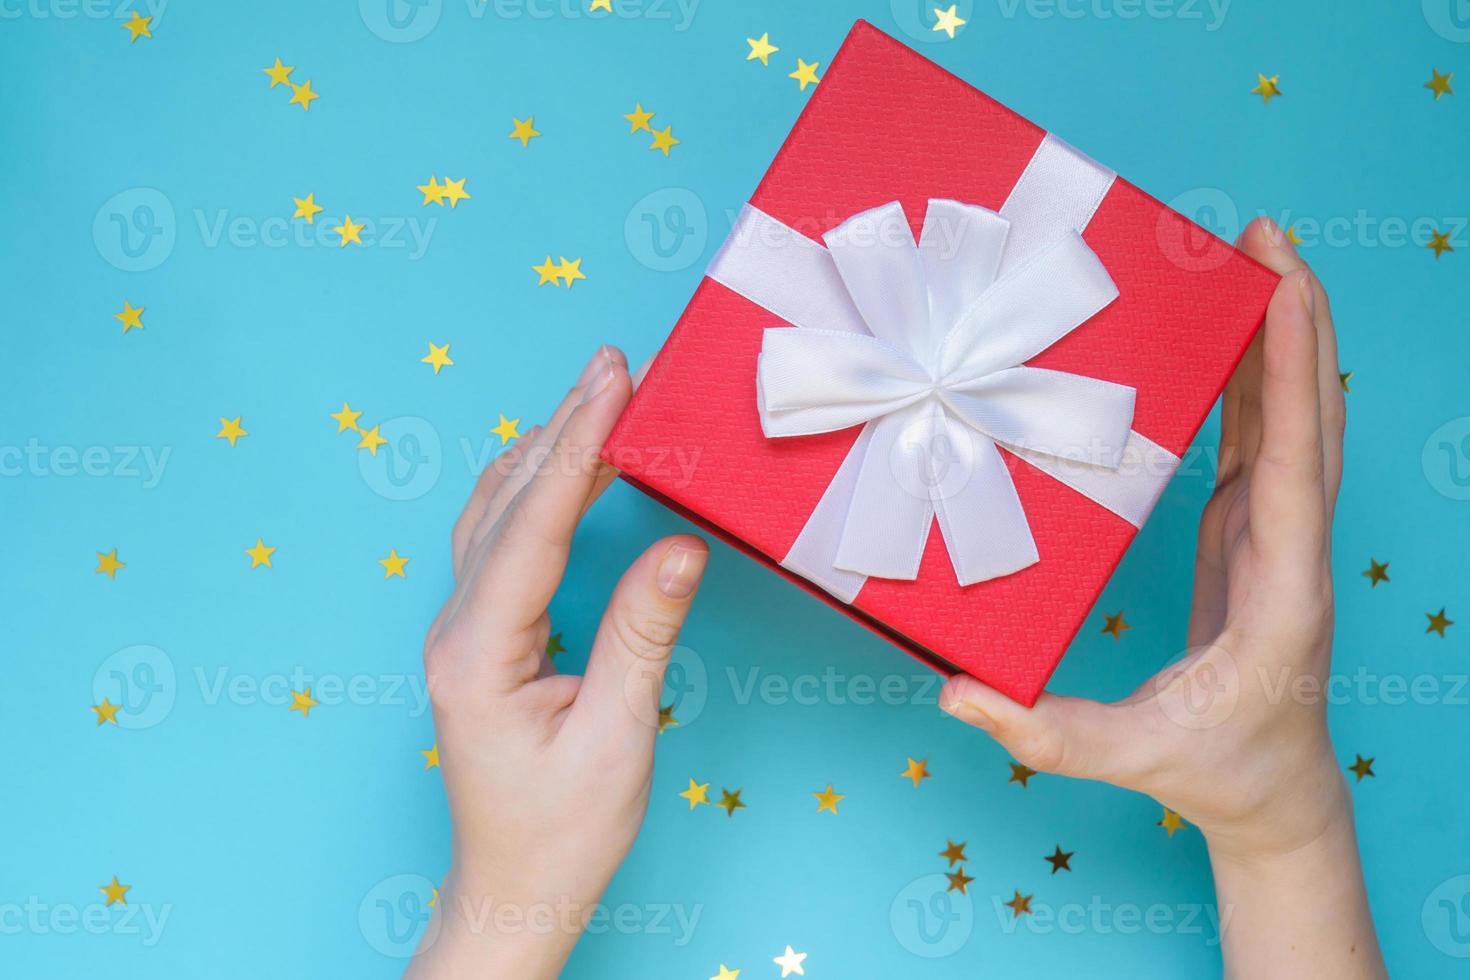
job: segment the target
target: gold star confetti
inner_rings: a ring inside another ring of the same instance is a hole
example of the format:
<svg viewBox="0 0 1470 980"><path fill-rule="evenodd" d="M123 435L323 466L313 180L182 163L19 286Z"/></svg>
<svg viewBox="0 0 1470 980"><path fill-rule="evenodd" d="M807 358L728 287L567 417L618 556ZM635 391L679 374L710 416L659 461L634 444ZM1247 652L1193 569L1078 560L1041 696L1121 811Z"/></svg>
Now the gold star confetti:
<svg viewBox="0 0 1470 980"><path fill-rule="evenodd" d="M534 116L529 116L523 121L513 117L514 130L508 135L508 139L519 139L524 147L528 147L530 140L543 135L533 127Z"/></svg>
<svg viewBox="0 0 1470 980"><path fill-rule="evenodd" d="M1348 371L1339 373L1340 383L1343 393L1350 393L1350 382L1353 376L1354 372Z"/></svg>
<svg viewBox="0 0 1470 980"><path fill-rule="evenodd" d="M1162 818L1155 825L1161 827L1166 830L1168 836L1171 838L1176 831L1183 829L1185 823L1177 812L1165 807Z"/></svg>
<svg viewBox="0 0 1470 980"><path fill-rule="evenodd" d="M1437 231L1431 232L1431 240L1426 246L1434 251L1437 260L1445 253L1455 251L1450 242L1448 234Z"/></svg>
<svg viewBox="0 0 1470 980"><path fill-rule="evenodd" d="M746 61L759 60L764 67L769 65L769 56L781 49L769 43L769 35L767 31L759 39L749 38L745 39L750 48Z"/></svg>
<svg viewBox="0 0 1470 980"><path fill-rule="evenodd" d="M122 333L126 334L130 329L135 328L142 330L144 326L140 318L145 308L133 308L129 302L125 301L123 311L113 314L114 318L120 321L123 325Z"/></svg>
<svg viewBox="0 0 1470 980"><path fill-rule="evenodd" d="M691 812L697 805L710 803L707 794L709 783L698 783L690 777L688 789L676 795L688 800Z"/></svg>
<svg viewBox="0 0 1470 980"><path fill-rule="evenodd" d="M785 978L793 974L805 976L803 964L808 954L795 952L792 946L788 944L783 955L772 958L773 962L782 968L781 977Z"/></svg>
<svg viewBox="0 0 1470 980"><path fill-rule="evenodd" d="M1032 914L1030 903L1033 896L1029 895L1024 896L1017 890L1015 890L1013 899L1007 903L1003 903L1013 911L1013 918L1017 918L1022 914Z"/></svg>
<svg viewBox="0 0 1470 980"><path fill-rule="evenodd" d="M953 872L944 872L949 882L946 891L958 891L962 894L967 894L967 887L974 879L973 877L966 875L963 865Z"/></svg>
<svg viewBox="0 0 1470 980"><path fill-rule="evenodd" d="M288 82L287 84L291 87L293 94L288 104L300 104L304 111L308 111L311 103L321 96L311 89L311 79L307 81L300 85Z"/></svg>
<svg viewBox="0 0 1470 980"><path fill-rule="evenodd" d="M570 289L573 281L587 279L586 275L579 268L583 259L579 258L574 261L570 261L562 255L557 273L558 277L563 281L566 288Z"/></svg>
<svg viewBox="0 0 1470 980"><path fill-rule="evenodd" d="M390 554L387 558L378 560L379 564L385 568L384 580L395 576L406 579L405 566L411 559L397 555L396 549L390 548Z"/></svg>
<svg viewBox="0 0 1470 980"><path fill-rule="evenodd" d="M295 66L285 66L279 57L275 57L275 65L261 70L270 77L270 89L280 84L285 83L289 84L289 77Z"/></svg>
<svg viewBox="0 0 1470 980"><path fill-rule="evenodd" d="M295 208L292 219L303 219L309 224L314 224L315 215L325 209L315 203L313 191L304 198L292 198Z"/></svg>
<svg viewBox="0 0 1470 980"><path fill-rule="evenodd" d="M344 215L343 224L329 230L339 235L340 239L339 247L345 247L350 243L355 243L359 245L364 245L359 235L366 223L354 223L349 215Z"/></svg>
<svg viewBox="0 0 1470 980"><path fill-rule="evenodd" d="M1064 852L1058 844L1056 846L1053 854L1044 858L1048 862L1052 865L1052 874L1056 873L1060 870L1066 870L1071 871L1069 860L1076 852Z"/></svg>
<svg viewBox="0 0 1470 980"><path fill-rule="evenodd" d="M91 706L91 710L96 713L96 725L99 726L110 721L115 727L117 724L116 715L121 706L113 704L105 697L100 704Z"/></svg>
<svg viewBox="0 0 1470 980"><path fill-rule="evenodd" d="M491 434L499 436L503 446L513 439L519 438L520 434L517 428L521 418L508 419L501 413L498 425L490 430Z"/></svg>
<svg viewBox="0 0 1470 980"><path fill-rule="evenodd" d="M459 201L471 199L471 195L464 188L467 178L462 178L455 182L446 176L443 186L443 194L451 209L456 209Z"/></svg>
<svg viewBox="0 0 1470 980"><path fill-rule="evenodd" d="M901 778L907 778L911 780L915 788L919 787L921 780L932 777L927 768L927 758L916 761L911 757L907 757L907 768L900 774Z"/></svg>
<svg viewBox="0 0 1470 980"><path fill-rule="evenodd" d="M1285 233L1288 240L1295 246L1300 246L1305 242L1295 229L1294 225L1288 227Z"/></svg>
<svg viewBox="0 0 1470 980"><path fill-rule="evenodd" d="M420 362L432 365L434 374L437 375L443 366L451 366L455 363L448 355L450 344L438 346L429 341L429 354L422 358Z"/></svg>
<svg viewBox="0 0 1470 980"><path fill-rule="evenodd" d="M251 569L261 566L273 567L270 559L277 547L264 546L262 538L258 537L256 545L252 548L246 549L245 553L250 556L252 561Z"/></svg>
<svg viewBox="0 0 1470 980"><path fill-rule="evenodd" d="M365 431L358 429L362 436L356 448L361 449L367 448L374 457L380 446L386 444L388 440L379 434L379 426L375 425L370 429Z"/></svg>
<svg viewBox="0 0 1470 980"><path fill-rule="evenodd" d="M660 707L658 722L658 734L663 734L667 728L678 726L678 722L673 715L674 705L672 704L665 707Z"/></svg>
<svg viewBox="0 0 1470 980"><path fill-rule="evenodd" d="M1279 75L1269 77L1258 73L1258 86L1252 90L1252 94L1262 95L1263 102L1268 104L1272 97L1282 96L1284 94L1279 87Z"/></svg>
<svg viewBox="0 0 1470 980"><path fill-rule="evenodd" d="M817 812L829 811L834 814L838 813L838 803L845 798L845 795L833 792L833 784L829 783L825 790L812 793L818 800Z"/></svg>
<svg viewBox="0 0 1470 980"><path fill-rule="evenodd" d="M594 12L598 10L603 10L612 14L611 0L591 0L591 4L589 8L589 12Z"/></svg>
<svg viewBox="0 0 1470 980"><path fill-rule="evenodd" d="M965 850L966 844L963 842L957 844L951 840L947 840L947 848L938 854L947 860L950 867L952 867L957 863L963 863L966 859Z"/></svg>
<svg viewBox="0 0 1470 980"><path fill-rule="evenodd" d="M563 634L558 632L549 636L546 645L545 651L548 658L553 658L557 655L566 651L562 638Z"/></svg>
<svg viewBox="0 0 1470 980"><path fill-rule="evenodd" d="M317 701L311 697L311 688L307 687L302 691L292 691L292 702L287 711L300 711L304 718L309 717L310 709L318 705Z"/></svg>
<svg viewBox="0 0 1470 980"><path fill-rule="evenodd" d="M539 277L538 286L542 286L549 283L554 285L559 282L559 266L551 260L551 256L547 255L542 265L532 265L533 271L537 272Z"/></svg>
<svg viewBox="0 0 1470 980"><path fill-rule="evenodd" d="M1102 632L1106 634L1111 634L1116 641L1120 639L1122 632L1132 628L1123 618L1123 611L1121 610L1114 615L1104 614L1105 622Z"/></svg>
<svg viewBox="0 0 1470 980"><path fill-rule="evenodd" d="M746 804L741 801L740 796L742 790L738 789L732 793L722 787L722 798L716 805L727 810L727 817L732 817L736 809L746 808Z"/></svg>
<svg viewBox="0 0 1470 980"><path fill-rule="evenodd" d="M1360 782L1366 777L1375 777L1372 767L1375 758L1371 757L1364 759L1361 755L1355 754L1355 761L1351 766L1347 767L1349 771L1353 772L1356 777L1356 782Z"/></svg>
<svg viewBox="0 0 1470 980"><path fill-rule="evenodd" d="M127 904L125 896L132 886L120 884L118 878L114 875L110 884L102 886L98 889L106 896L106 905L110 906L115 903Z"/></svg>
<svg viewBox="0 0 1470 980"><path fill-rule="evenodd" d="M666 127L661 131L652 131L654 138L650 146L650 150L661 150L667 158L670 154L671 148L682 143L671 135L672 125Z"/></svg>
<svg viewBox="0 0 1470 980"><path fill-rule="evenodd" d="M800 83L800 90L804 92L809 84L817 85L820 81L815 72L820 62L808 63L798 57L798 69L787 76L796 80Z"/></svg>
<svg viewBox="0 0 1470 980"><path fill-rule="evenodd" d="M740 969L729 970L722 962L719 967L719 974L708 979L711 980L735 980L739 977Z"/></svg>
<svg viewBox="0 0 1470 980"><path fill-rule="evenodd" d="M233 420L220 417L221 430L216 434L216 438L223 438L228 440L231 447L235 446L238 439L249 434L241 425L241 416L236 416Z"/></svg>
<svg viewBox="0 0 1470 980"><path fill-rule="evenodd" d="M351 428L351 430L361 432L357 421L363 413L351 410L349 404L344 401L341 412L331 413L330 417L338 423L338 434Z"/></svg>
<svg viewBox="0 0 1470 980"><path fill-rule="evenodd" d="M425 903L426 907L432 908L436 906L439 898L440 892L438 888L431 885L431 891L432 895L430 900Z"/></svg>
<svg viewBox="0 0 1470 980"><path fill-rule="evenodd" d="M115 579L115 572L127 566L117 558L117 549L114 548L110 553L106 554L97 551L98 565L93 573L107 573L110 579Z"/></svg>
<svg viewBox="0 0 1470 980"><path fill-rule="evenodd" d="M635 103L635 111L622 117L630 123L630 134L636 133L641 130L653 133L650 123L655 113L645 111L639 103Z"/></svg>
<svg viewBox="0 0 1470 980"><path fill-rule="evenodd" d="M1370 557L1370 568L1362 573L1363 576L1370 577L1371 587L1376 588L1377 583L1390 581L1388 574L1389 563L1378 563L1375 558Z"/></svg>
<svg viewBox="0 0 1470 980"><path fill-rule="evenodd" d="M956 30L968 22L959 17L957 11L957 4L953 4L946 10L935 7L934 12L938 20L933 26L932 30L936 32L944 31L950 39L954 39L956 35Z"/></svg>
<svg viewBox="0 0 1470 980"><path fill-rule="evenodd" d="M1454 93L1450 83L1454 73L1442 75L1436 69L1432 69L1432 79L1423 86L1434 92L1435 101L1439 101L1443 95Z"/></svg>
<svg viewBox="0 0 1470 980"><path fill-rule="evenodd" d="M420 750L420 754L425 758L424 770L438 768L440 764L438 747L436 742L429 750Z"/></svg>
<svg viewBox="0 0 1470 980"><path fill-rule="evenodd" d="M1036 775L1037 771L1023 764L1013 762L1009 764L1011 772L1007 783L1019 783L1023 788L1027 788L1029 778Z"/></svg>
<svg viewBox="0 0 1470 980"><path fill-rule="evenodd" d="M1443 638L1448 627L1455 623L1446 617L1444 607L1437 613L1425 613L1430 622L1426 629L1426 633L1433 632Z"/></svg>
<svg viewBox="0 0 1470 980"><path fill-rule="evenodd" d="M422 206L426 206L431 203L444 205L444 187L438 183L437 175L431 175L430 181L424 185L416 185L416 189L423 194Z"/></svg>
<svg viewBox="0 0 1470 980"><path fill-rule="evenodd" d="M131 33L130 42L134 43L141 37L152 38L150 27L152 17L141 17L137 10L133 10L131 19L121 25Z"/></svg>

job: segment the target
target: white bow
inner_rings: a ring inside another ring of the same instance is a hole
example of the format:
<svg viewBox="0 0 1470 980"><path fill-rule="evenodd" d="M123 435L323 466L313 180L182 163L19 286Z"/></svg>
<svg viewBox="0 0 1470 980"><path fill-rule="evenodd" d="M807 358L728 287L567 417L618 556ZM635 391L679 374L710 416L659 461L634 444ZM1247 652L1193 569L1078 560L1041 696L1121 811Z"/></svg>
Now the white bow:
<svg viewBox="0 0 1470 980"><path fill-rule="evenodd" d="M1039 560L1028 522L997 443L1028 459L1047 458L1117 471L1130 441L1135 389L1088 377L1022 365L1102 310L1119 295L1103 264L1075 231L1067 232L999 276L1011 222L988 209L945 200L931 200L918 246L898 202L857 214L823 238L853 309L836 311L823 326L766 329L757 371L758 408L767 437L798 437L864 425L862 459L851 486L833 567L868 576L914 580L936 514L961 586L1017 572Z"/></svg>

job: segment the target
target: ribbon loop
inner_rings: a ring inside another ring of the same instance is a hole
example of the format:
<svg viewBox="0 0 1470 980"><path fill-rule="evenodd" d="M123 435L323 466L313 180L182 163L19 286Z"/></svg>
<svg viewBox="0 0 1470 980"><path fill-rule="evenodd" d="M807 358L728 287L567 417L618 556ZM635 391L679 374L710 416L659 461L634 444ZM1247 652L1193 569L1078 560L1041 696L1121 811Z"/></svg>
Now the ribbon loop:
<svg viewBox="0 0 1470 980"><path fill-rule="evenodd" d="M825 235L824 239L851 298L873 335L919 359L930 353L917 345L913 329L928 320L928 302L923 269L916 244L901 205L896 202L856 215Z"/></svg>
<svg viewBox="0 0 1470 980"><path fill-rule="evenodd" d="M758 364L758 382L763 425L767 437L808 435L848 428L912 405L928 395L932 387L929 375L903 352L872 336L836 331L771 328L766 331Z"/></svg>

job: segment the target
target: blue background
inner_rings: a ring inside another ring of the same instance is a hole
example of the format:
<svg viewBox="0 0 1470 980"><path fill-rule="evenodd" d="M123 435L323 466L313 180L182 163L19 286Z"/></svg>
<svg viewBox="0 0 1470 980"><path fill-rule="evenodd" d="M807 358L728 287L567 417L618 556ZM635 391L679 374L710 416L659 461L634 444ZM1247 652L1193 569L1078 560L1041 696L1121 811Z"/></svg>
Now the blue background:
<svg viewBox="0 0 1470 980"><path fill-rule="evenodd" d="M1330 713L1340 756L1375 756L1377 776L1355 787L1369 889L1389 964L1402 977L1459 976L1470 947L1430 898L1470 894L1466 783L1470 604L1466 588L1470 276L1462 169L1470 147L1470 93L1432 99L1430 67L1470 80L1470 12L1454 2L1230 4L1223 18L1185 0L1127 19L1128 3L1013 6L1009 0L959 5L970 24L940 44L918 2L702 2L692 9L615 0L620 16L588 16L584 3L430 4L400 32L383 16L384 2L169 4L135 45L108 9L91 17L63 0L0 4L0 275L4 299L0 447L105 447L108 476L70 475L64 461L9 466L0 482L0 738L5 746L0 824L0 972L7 976L392 977L427 888L448 861L448 821L438 772L422 769L432 721L414 700L423 632L449 587L448 536L499 415L542 420L599 341L621 344L635 363L655 351L807 97L787 75L797 56L826 65L855 17L862 16L1226 235L1261 211L1302 227L1335 219L1358 226L1303 246L1333 295L1351 391L1348 470L1336 533L1339 673L1358 677ZM1167 838L1152 800L1105 786L1038 775L1022 790L996 744L940 715L924 673L890 646L721 545L680 652L682 725L662 737L647 825L605 903L634 909L645 927L585 938L567 976L708 978L723 963L760 978L791 942L814 977L1218 975L1220 958L1199 905L1214 902L1202 839L1193 827ZM1195 520L1211 486L1208 453L1171 485L1051 685L1052 690L1119 698L1177 654L1184 638ZM649 539L682 523L621 485L587 519L553 617L577 670L615 574ZM968 841L971 896L920 925L906 900L928 901L946 838ZM150 187L167 199L148 271L128 272L111 214L130 218ZM343 212L431 230L422 251L407 236L340 250L325 231ZM358 678L365 694L295 714L281 685L299 669L315 681ZM345 400L396 438L374 460L327 417ZM1011 890L1082 919L1082 928L1008 928ZM1442 257L1357 218L1438 224L1460 249ZM839 697L743 696L751 679L791 683L837 671ZM690 776L745 793L734 818L676 797ZM638 101L682 141L667 160L621 119ZM322 95L306 113L260 72L278 55ZM133 907L169 916L158 939L120 907L88 912L116 873ZM584 282L540 289L530 267L548 254L583 259ZM421 208L416 183L463 176L473 197L456 208ZM648 229L680 215L690 218L683 252L665 262ZM281 221L308 190L326 207L309 239ZM170 453L160 480L135 475L126 446ZM1428 678L1439 693L1396 705L1385 678ZM450 343L455 364L436 376L420 362L429 342ZM907 755L928 759L934 777L917 790L898 776ZM1258 71L1280 76L1285 96L1265 105L1250 93ZM846 796L839 815L816 814L811 793L829 783ZM272 569L252 569L242 551L260 536L277 548ZM220 416L241 416L249 435L233 448L214 436ZM385 581L378 561L392 548L411 558L406 580ZM1042 859L1056 843L1076 852L1072 873L1052 876ZM118 726L96 727L89 704L126 698ZM1426 637L1425 614L1443 607L1468 624ZM1100 632L1102 612L1122 609L1132 627L1118 642ZM771 32L771 67L746 60L746 39ZM505 135L528 114L545 135L525 149ZM141 334L111 318L125 300L146 308ZM117 579L94 573L94 552L118 548ZM889 677L900 703L854 703ZM1369 590L1368 558L1391 562L1391 583ZM1157 904L1174 926L1140 928L1137 916ZM700 916L690 938L657 909ZM93 935L56 909L100 917ZM274 228L285 244L262 245L247 232ZM222 216L248 234L214 237Z"/></svg>

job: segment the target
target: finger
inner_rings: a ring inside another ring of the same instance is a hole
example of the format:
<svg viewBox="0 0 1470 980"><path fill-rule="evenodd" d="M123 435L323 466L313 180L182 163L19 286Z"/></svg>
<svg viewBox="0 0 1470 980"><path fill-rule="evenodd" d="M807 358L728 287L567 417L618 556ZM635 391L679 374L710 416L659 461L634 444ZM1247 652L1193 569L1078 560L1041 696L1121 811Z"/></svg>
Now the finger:
<svg viewBox="0 0 1470 980"><path fill-rule="evenodd" d="M593 492L588 501L588 506L595 502L607 488L618 477L617 460L613 459L613 465L609 466L599 478ZM636 392L649 370L653 362L653 356L642 363L638 369L633 372L632 379L633 390Z"/></svg>
<svg viewBox="0 0 1470 980"><path fill-rule="evenodd" d="M1146 754L1153 742L1138 731L1135 715L1126 707L1043 693L1032 708L1024 707L966 674L951 678L940 693L940 709L989 733L1020 762L1039 771L1108 782L1133 787L1151 764Z"/></svg>
<svg viewBox="0 0 1470 980"><path fill-rule="evenodd" d="M529 430L508 450L498 455L485 466L478 477L470 497L452 530L452 546L453 566L457 574L461 570L473 533L485 512L486 506L496 489L516 466L524 453L527 443L534 439L541 429L539 425Z"/></svg>
<svg viewBox="0 0 1470 980"><path fill-rule="evenodd" d="M708 561L708 547L698 536L680 535L657 542L633 563L617 585L593 644L579 698L568 722L622 747L635 746L657 734L662 684L669 660Z"/></svg>

